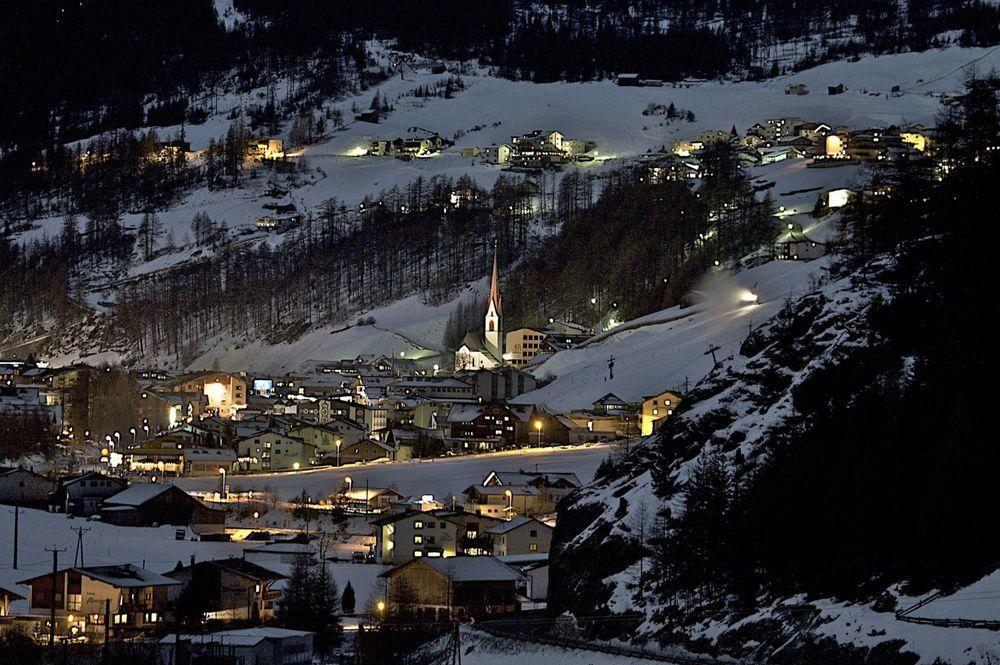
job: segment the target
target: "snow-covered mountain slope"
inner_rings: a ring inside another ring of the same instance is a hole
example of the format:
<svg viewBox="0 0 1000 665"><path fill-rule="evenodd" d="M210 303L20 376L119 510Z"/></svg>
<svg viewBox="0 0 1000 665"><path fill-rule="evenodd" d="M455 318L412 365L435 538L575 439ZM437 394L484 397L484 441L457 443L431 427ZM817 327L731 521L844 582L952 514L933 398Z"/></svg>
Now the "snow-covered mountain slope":
<svg viewBox="0 0 1000 665"><path fill-rule="evenodd" d="M777 313L788 299L796 299L807 293L811 281L821 278L826 266L825 260L811 262L776 261L732 275L720 272L715 278L720 282L706 302L686 308L674 307L623 325L624 331L612 335L601 342L559 353L541 365L535 374L541 378L556 377L542 388L517 398L521 403L539 403L559 412L586 408L608 392L632 402L666 390L683 390L685 383L692 386L713 368L710 347L717 347L716 358L721 360L735 353L754 328L761 326ZM614 378L609 380L608 361L614 357ZM759 303L754 303L748 293L761 297Z"/></svg>
<svg viewBox="0 0 1000 665"><path fill-rule="evenodd" d="M836 62L765 82L714 81L653 88L620 87L611 82L536 84L499 79L482 72L463 75L466 88L451 99L408 96L414 89L441 81L447 74L432 74L427 67L410 67L377 87L378 94L396 109L378 124L352 122L299 152L307 167L290 178L278 178L292 189L286 199L302 212L316 214L322 203L333 196L352 205L384 188L407 184L419 176L470 174L487 187L501 174L499 168L460 154L461 148L509 141L510 136L538 128L560 129L569 137L596 141L599 160L577 167L597 178L622 161L709 129L745 128L767 117L792 116L852 127L898 123L933 123L940 95L959 89L963 65L973 62L981 69L1000 64L1000 51L955 47L931 52L862 58L856 62ZM131 263L110 275L87 275L84 303L103 313L129 278L156 273L212 257L215 250L191 244L191 220L198 212L229 228L228 248L279 244L286 235L261 233L254 225L274 200L264 195L273 177L262 170L237 189L215 190L199 187L156 216L165 228L152 261L144 262L136 251ZM715 312L694 317L688 347L677 354L646 331L616 335L589 353L560 354L543 368L545 375L559 377L559 392L570 385L577 394L563 405L582 406L603 393L594 381L604 382L601 368L585 369L595 359L602 368L611 352L621 359L619 375L624 376L626 365L638 368L634 386L617 386L629 394L660 388L663 378L681 386L686 375L693 382L707 369L708 356L695 360L695 349L705 350L708 343L734 344L745 321L759 323L765 316ZM203 343L194 356L199 367L219 359L221 364L282 369L321 355L346 356L408 349L396 332L432 350L442 343L438 333L417 325L414 335L387 324L390 333L352 330L334 333L350 321L307 331L304 336L264 353L261 339L218 339ZM806 215L821 191L858 182L858 168L808 169L798 160L752 170L757 185L773 180L775 203L787 207L788 221L799 224L816 240L830 236L834 224L820 225ZM352 156L372 138L408 136L430 130L456 140L456 146L433 158L409 160ZM232 115L251 103L260 105L264 90L242 95L222 94L205 124L184 128L194 150L204 149L210 138L223 135ZM85 348L61 347L57 361L66 362L78 357L130 359L133 350L116 346L112 329ZM775 275L769 268L761 278L740 278L749 289L758 280L764 293L761 314L771 311L769 300L794 293L803 275ZM22 244L59 234L62 216L39 219L13 237ZM694 123L641 114L649 103L671 103L695 113ZM352 118L351 108L367 108L376 88L323 104ZM787 82L807 83L810 95L783 94ZM825 85L844 82L848 89L843 95L826 96ZM377 43L371 46L375 58L387 61L396 56ZM138 227L141 214L128 213L122 219L125 229ZM421 306L416 298L399 303L399 311L417 312ZM427 315L440 318L430 328L441 329L448 313L442 309ZM554 388L538 397L557 409ZM181 127L159 128L160 136L170 136ZM44 326L26 332L26 338L45 334ZM660 379L640 376L655 367ZM893 85L901 85L900 97L888 94ZM167 250L167 236L176 248ZM798 266L777 269L798 272Z"/></svg>
<svg viewBox="0 0 1000 665"><path fill-rule="evenodd" d="M416 294L385 307L359 313L357 318L374 319L374 325L349 324L314 328L295 340L279 343L270 343L264 340L239 341L225 337L205 346L207 350L189 365L193 368L210 367L214 365L231 370L250 369L266 373L284 373L302 370L310 361L383 354L406 359L419 359L443 351L442 340L448 317L459 303L480 302L485 289L485 279L469 286L449 302L439 305L428 305L420 294Z"/></svg>
<svg viewBox="0 0 1000 665"><path fill-rule="evenodd" d="M670 637L702 652L727 654L753 662L835 662L990 663L1000 654L998 634L973 621L995 619L996 572L935 598L929 592L917 596L895 583L873 602L851 602L823 597L759 598L753 611L717 602L709 610L694 599L660 597L651 581L658 578L652 553L684 512L688 479L699 459L717 453L727 459L738 483L752 475L779 442L791 440L807 423L809 409L824 408L824 381L842 368L863 366L868 353L886 344L871 322L875 308L892 299L898 263L885 256L854 272L834 274L786 303L773 318L736 345L736 350L689 392L680 409L659 432L635 445L627 457L619 456L600 479L560 507L552 555L551 607L581 616L630 615L637 640L664 639L664 624L672 626ZM925 620L973 620L960 626L928 625ZM932 601L907 614L904 610L929 597ZM646 584L638 584L644 568Z"/></svg>
<svg viewBox="0 0 1000 665"><path fill-rule="evenodd" d="M917 123L932 125L939 106L939 96L959 90L964 66L973 62L982 69L1000 66L1000 50L954 47L942 50L864 58L856 62L832 62L794 75L761 82L714 81L656 88L620 87L611 82L532 84L473 74L462 76L467 88L452 99L407 97L409 92L448 77L425 69L404 72L406 79L392 78L376 88L325 104L325 108L338 108L350 119L352 107L367 108L376 90L396 108L379 124L348 121L346 128L332 133L326 140L301 150L311 169L323 171L312 182L292 191L291 199L311 210L332 196L356 205L364 196L395 185L405 185L418 176L471 174L488 187L500 173L498 168L459 154L461 147L508 143L511 136L540 128L560 129L567 137L595 140L600 160L634 156L708 130L735 127L744 132L753 123L769 117L803 117L836 126L862 127ZM195 212L203 211L233 229L251 225L262 212L256 198L267 185L263 180L242 190L217 192L198 189L177 206L159 215L180 241ZM455 147L433 158L408 161L353 156L373 138L404 137L425 131L436 132L447 138L457 137ZM230 121L228 116L250 102L260 103L259 95L225 96L218 110L204 125L184 127L194 150L204 149L210 139L222 137ZM641 115L648 103L669 104L695 112L696 122L661 123L662 117ZM23 240L58 234L61 217L41 220L34 229L17 235ZM791 82L810 85L809 95L784 95L784 87ZM826 86L843 82L849 90L833 98L825 94ZM181 126L158 128L163 137L180 131ZM125 217L126 226L138 224L139 214ZM900 85L905 94L889 96L893 85ZM600 162L582 167L591 171L600 168Z"/></svg>

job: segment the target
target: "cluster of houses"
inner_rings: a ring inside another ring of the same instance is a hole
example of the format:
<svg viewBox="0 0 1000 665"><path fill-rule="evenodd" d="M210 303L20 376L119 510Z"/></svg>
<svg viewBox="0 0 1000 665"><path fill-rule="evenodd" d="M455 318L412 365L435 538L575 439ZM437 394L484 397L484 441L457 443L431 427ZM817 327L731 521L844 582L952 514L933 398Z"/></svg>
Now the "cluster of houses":
<svg viewBox="0 0 1000 665"><path fill-rule="evenodd" d="M94 518L106 523L124 526L150 526L167 524L190 528L194 534L221 533L225 527L225 511L206 504L171 484L131 482L122 477L93 471L60 476L45 476L23 467L0 468L0 503L47 510L76 517Z"/></svg>
<svg viewBox="0 0 1000 665"><path fill-rule="evenodd" d="M597 145L594 141L579 139L569 139L559 130L541 130L537 129L524 134L512 136L509 143L495 144L480 148L468 149L467 155L481 157L486 163L499 165L512 170L535 171L547 168L557 168L567 164L589 162L593 161L597 155Z"/></svg>
<svg viewBox="0 0 1000 665"><path fill-rule="evenodd" d="M530 399L540 382L528 371L555 352L578 345L593 334L592 328L552 319L547 325L506 331L496 258L481 333L469 333L453 356L444 353L379 355L334 361L314 361L301 373L278 376L212 370L178 373L154 370L133 371L135 394L120 397L134 402L135 421L115 432L89 432L87 403L79 403L76 387L101 370L83 365L52 368L21 364L9 370L11 385L3 388L34 408L50 409L64 435L85 434L85 440L101 447L101 460L117 470L150 477L211 475L299 470L320 465L338 465L488 451L518 447L579 444L649 434L673 412L681 397L671 386L648 396L602 394L587 408L558 413Z"/></svg>
<svg viewBox="0 0 1000 665"><path fill-rule="evenodd" d="M96 520L121 527L176 524L179 539L195 533L202 540L241 538L251 529L226 530L229 475L476 451L522 446L599 441L649 433L673 413L681 397L671 390L629 401L609 392L585 409L556 414L529 399L539 381L526 371L551 353L587 340L593 331L574 324L551 321L547 326L506 332L496 259L481 334L468 335L455 357L390 355L311 363L298 375L272 376L214 370L180 373L152 370L134 372L136 424L124 433L86 433L87 440L105 446L100 453L114 471L46 477L18 467L0 473L0 500ZM556 505L582 485L574 472L499 470L449 497L407 496L392 487L363 487L346 477L343 487L308 508L332 510L350 527L346 542L330 551L305 532L284 541L258 529L254 511L253 533L266 535L243 549L242 557L188 562L168 571L153 571L132 562L111 566L73 566L18 582L30 591L5 591L6 607L22 596L28 609L18 620L33 622L38 633L54 608L58 634L100 640L108 629L116 636L162 635L172 622L173 601L192 583L208 591L210 617L220 622L266 623L273 615L283 572L300 557L345 560L380 566L379 613L442 621L495 616L544 607L548 592L548 560ZM166 650L179 639L184 648L204 655L238 634L248 657L287 649L306 649L309 634L268 629L163 637ZM82 412L73 401L74 387L98 369L79 366L52 369L25 362L9 372L12 387L34 383L63 409L64 426ZM219 491L190 494L163 480L170 475L219 477ZM267 504L264 496L253 496L248 501L263 512L279 507L293 515L298 503Z"/></svg>
<svg viewBox="0 0 1000 665"><path fill-rule="evenodd" d="M843 128L795 117L774 117L755 123L741 136L736 129L708 131L674 142L669 150L651 151L639 158L638 163L652 182L677 181L700 178L704 175L702 156L711 145L720 141L736 146L736 154L743 166L757 166L798 159L809 160L804 164L810 168L819 168L855 165L865 162L921 156L930 153L934 146L934 131L921 125L864 129ZM826 251L825 245L809 237L793 223L775 240L774 255L777 259L810 260L823 256ZM843 188L822 192L822 205L830 210L841 207L858 192ZM797 87L790 86L787 94L807 94Z"/></svg>
<svg viewBox="0 0 1000 665"><path fill-rule="evenodd" d="M20 626L43 641L51 631L58 640L99 643L111 640L159 639L163 651L168 654L175 649L175 639L194 657L208 655L210 645L227 644L226 657L241 656L250 660L223 660L210 662L310 663L313 655L312 633L260 625L273 620L280 591L274 587L286 575L243 558L233 557L195 561L193 555L187 564L179 562L170 570L161 573L136 564L72 565L19 580L16 584L28 588L25 594L0 587L0 598L5 602L6 613L0 614L5 623ZM191 587L197 588L199 597L204 599L203 618L217 625L253 626L198 635L171 634L160 638L176 621L175 610L179 598ZM11 603L24 600L25 610L12 614Z"/></svg>
<svg viewBox="0 0 1000 665"><path fill-rule="evenodd" d="M367 548L353 562L379 565L381 581L370 591L378 595L379 619L399 614L442 622L507 614L544 607L548 596L548 566L556 504L582 486L574 472L491 471L481 482L464 489L462 501L453 496L437 502L432 496L408 497L391 488L354 488L349 481L329 498L332 503L359 520L354 547ZM326 563L344 559L337 551L318 546L317 535L301 532L281 540L257 530L268 538L247 540L241 556L179 562L171 569L159 572L133 563L87 566L80 562L16 581L19 589L0 589L0 621L22 624L42 640L48 633L50 617L55 617L54 632L60 639L100 641L163 635L174 623L178 598L192 585L198 589L204 619L219 627L234 622L241 628L196 636L171 634L160 641L164 648L173 648L176 639L195 653L207 653L223 639L241 635L249 654L304 650L311 655L311 634L261 626L273 620L288 566L303 557L311 563ZM0 503L39 507L76 516L98 515L101 521L122 526L180 525L207 539L224 531L226 511L209 507L170 484L134 483L93 472L51 480L25 469L0 470ZM24 601L20 613L11 612L14 601Z"/></svg>
<svg viewBox="0 0 1000 665"><path fill-rule="evenodd" d="M405 160L428 157L438 154L446 148L455 145L453 141L446 139L435 132L424 136L416 136L405 138L398 137L393 139L375 139L370 142L365 153L370 156L387 156Z"/></svg>
<svg viewBox="0 0 1000 665"><path fill-rule="evenodd" d="M923 126L895 127L858 130L835 128L823 122L808 121L798 117L777 117L754 123L742 137L734 130L728 131L719 130L704 132L690 138L674 141L671 153L651 155L654 160L658 158L667 163L659 166L658 176L672 180L699 177L700 155L711 144L718 141L734 141L739 149L739 156L745 165L766 165L787 159L814 158L813 166L822 166L826 160L850 160L854 162L889 159L897 156L925 152L931 148L933 132ZM684 168L677 168L668 162L679 159Z"/></svg>
<svg viewBox="0 0 1000 665"><path fill-rule="evenodd" d="M479 158L486 163L501 166L507 169L532 172L548 168L557 168L567 164L593 161L597 157L596 143L588 140L568 139L561 131L537 129L527 133L512 136L509 143L464 147L460 151L462 156ZM454 145L453 141L446 139L434 132L421 136L372 139L366 147L358 149L358 155L395 157L402 160L431 157Z"/></svg>

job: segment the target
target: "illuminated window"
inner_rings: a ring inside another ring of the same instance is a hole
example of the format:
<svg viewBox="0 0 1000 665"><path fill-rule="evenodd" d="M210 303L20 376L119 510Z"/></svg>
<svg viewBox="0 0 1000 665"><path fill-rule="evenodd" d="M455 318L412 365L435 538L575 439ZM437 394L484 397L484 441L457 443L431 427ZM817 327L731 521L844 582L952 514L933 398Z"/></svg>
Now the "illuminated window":
<svg viewBox="0 0 1000 665"><path fill-rule="evenodd" d="M423 521L414 521L414 529L423 529L424 524Z"/></svg>
<svg viewBox="0 0 1000 665"><path fill-rule="evenodd" d="M414 544L422 544L423 542L423 536L419 534L415 535L414 534L413 540Z"/></svg>

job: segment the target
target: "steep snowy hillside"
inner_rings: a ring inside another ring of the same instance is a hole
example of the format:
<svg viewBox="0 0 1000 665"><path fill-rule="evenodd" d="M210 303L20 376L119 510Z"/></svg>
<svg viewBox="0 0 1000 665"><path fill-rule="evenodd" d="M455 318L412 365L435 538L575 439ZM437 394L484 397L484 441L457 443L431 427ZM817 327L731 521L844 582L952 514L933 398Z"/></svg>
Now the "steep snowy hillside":
<svg viewBox="0 0 1000 665"><path fill-rule="evenodd" d="M583 492L563 511L558 526L560 546L555 555L560 581L554 606L581 612L623 611L639 590L629 587L638 564L637 529L642 522L651 533L655 514L665 505L668 516L676 507L690 467L703 449L719 449L751 466L765 451L760 445L794 425L797 412L790 389L810 379L819 371L844 361L854 349L865 346L870 335L865 314L875 297L887 288L877 279L858 273L829 280L823 285L775 307L776 315L753 332L733 341L732 353L690 390L680 408L659 432L642 441L611 475ZM594 547L602 550L599 567L575 566L573 562L592 558ZM658 496L654 489L654 474L672 490Z"/></svg>
<svg viewBox="0 0 1000 665"><path fill-rule="evenodd" d="M995 573L967 588L954 588L938 600L892 586L876 604L857 604L820 597L773 598L751 613L733 609L706 616L703 609L684 617L685 599L674 598L672 612L681 612L664 628L665 599L656 593L664 571L657 568L652 554L685 511L685 493L692 470L704 459L718 453L731 465L736 478L746 478L771 452L774 446L800 429L808 413L820 403L832 377L866 365L865 354L885 343L870 325L874 306L892 297L897 260L883 257L861 270L825 280L819 287L786 302L775 317L737 344L738 348L692 389L677 415L659 432L638 444L629 455L606 466L604 477L561 508L553 557L551 606L581 616L619 615L628 620L618 626L593 627L596 634L615 635L622 625L631 625L639 639L679 640L697 650L771 662L799 662L801 658L850 662L882 657L878 662L989 662L992 654L1000 653L1000 638L971 620L965 629L930 624L936 619L992 619L996 614L982 604L995 590ZM926 598L933 601L913 613L905 610ZM896 652L920 654L914 661Z"/></svg>

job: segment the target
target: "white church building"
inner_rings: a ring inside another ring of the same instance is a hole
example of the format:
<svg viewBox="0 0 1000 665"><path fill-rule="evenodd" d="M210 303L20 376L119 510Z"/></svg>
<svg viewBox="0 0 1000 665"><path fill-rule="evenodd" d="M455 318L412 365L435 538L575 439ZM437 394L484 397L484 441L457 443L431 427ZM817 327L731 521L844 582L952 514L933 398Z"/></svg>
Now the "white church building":
<svg viewBox="0 0 1000 665"><path fill-rule="evenodd" d="M467 334L455 355L455 371L497 368L503 364L504 342L502 303L499 287L497 257L495 251L493 262L491 282L484 322L484 334L480 336L472 332Z"/></svg>

